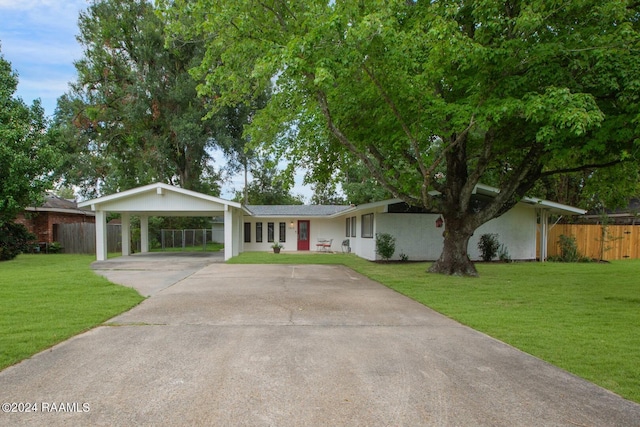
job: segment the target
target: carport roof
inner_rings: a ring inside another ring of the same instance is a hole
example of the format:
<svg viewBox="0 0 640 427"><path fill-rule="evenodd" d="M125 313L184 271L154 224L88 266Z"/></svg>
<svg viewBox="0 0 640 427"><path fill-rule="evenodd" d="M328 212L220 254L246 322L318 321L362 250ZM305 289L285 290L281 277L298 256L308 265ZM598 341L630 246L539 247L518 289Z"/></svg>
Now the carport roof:
<svg viewBox="0 0 640 427"><path fill-rule="evenodd" d="M227 211L230 207L241 209L241 204L216 197L162 183L155 183L79 203L79 207L90 206L93 211L100 210L118 212L142 212L152 215L168 216L172 215L189 216L209 216L214 212Z"/></svg>

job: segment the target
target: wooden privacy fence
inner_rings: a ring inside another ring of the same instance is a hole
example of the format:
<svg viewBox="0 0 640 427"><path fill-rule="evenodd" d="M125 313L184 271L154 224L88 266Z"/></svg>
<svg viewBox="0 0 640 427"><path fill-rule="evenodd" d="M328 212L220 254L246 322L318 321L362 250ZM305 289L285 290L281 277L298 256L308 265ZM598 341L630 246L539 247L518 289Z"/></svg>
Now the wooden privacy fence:
<svg viewBox="0 0 640 427"><path fill-rule="evenodd" d="M612 225L604 226L600 225L570 224L557 224L549 230L548 245L548 256L560 255L560 248L559 241L560 235L573 236L576 240L579 253L590 258L606 260L631 259L640 259L640 226L626 225Z"/></svg>
<svg viewBox="0 0 640 427"><path fill-rule="evenodd" d="M95 224L91 223L76 223L72 224L54 224L53 227L54 240L61 244L64 253L71 253L92 254L96 254L95 239ZM107 252L121 252L121 225L117 224L107 224Z"/></svg>

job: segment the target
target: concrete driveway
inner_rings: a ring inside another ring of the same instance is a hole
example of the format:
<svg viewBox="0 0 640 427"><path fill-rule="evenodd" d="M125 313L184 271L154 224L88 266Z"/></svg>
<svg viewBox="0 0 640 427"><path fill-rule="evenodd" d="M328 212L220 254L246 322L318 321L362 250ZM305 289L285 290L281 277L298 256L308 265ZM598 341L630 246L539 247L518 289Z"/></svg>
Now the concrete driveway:
<svg viewBox="0 0 640 427"><path fill-rule="evenodd" d="M210 262L171 285L139 275L137 287L153 296L132 310L91 331L60 344L0 373L0 402L35 402L38 413L0 413L0 425L123 425L316 426L640 426L640 407L611 393L482 334L461 325L346 268L337 266L231 265ZM164 278L177 271L139 263L134 271L165 271ZM101 274L118 278L123 269L102 267Z"/></svg>

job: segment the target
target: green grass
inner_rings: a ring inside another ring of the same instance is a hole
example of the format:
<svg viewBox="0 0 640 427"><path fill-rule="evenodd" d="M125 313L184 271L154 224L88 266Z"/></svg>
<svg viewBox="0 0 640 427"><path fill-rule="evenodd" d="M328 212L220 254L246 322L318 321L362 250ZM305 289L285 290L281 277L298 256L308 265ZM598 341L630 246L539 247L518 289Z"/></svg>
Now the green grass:
<svg viewBox="0 0 640 427"><path fill-rule="evenodd" d="M104 278L95 274L88 265L96 258L90 255L39 254L41 255L21 255L10 261L0 262L0 370L11 365L70 337L87 330L136 305L144 299L135 290L110 283Z"/></svg>
<svg viewBox="0 0 640 427"><path fill-rule="evenodd" d="M478 264L479 278L449 277L425 273L429 263L400 263L382 264L365 261L352 255L244 253L231 259L229 263L343 264L462 323L613 391L626 398L640 403L640 282L638 278L640 260L618 261L605 264L518 263L506 264Z"/></svg>

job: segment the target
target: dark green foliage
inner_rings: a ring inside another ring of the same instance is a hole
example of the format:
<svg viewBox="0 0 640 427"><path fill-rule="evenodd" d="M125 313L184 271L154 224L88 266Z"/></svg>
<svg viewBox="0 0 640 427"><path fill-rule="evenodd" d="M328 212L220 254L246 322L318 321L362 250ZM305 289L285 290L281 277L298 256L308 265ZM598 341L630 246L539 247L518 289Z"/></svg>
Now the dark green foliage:
<svg viewBox="0 0 640 427"><path fill-rule="evenodd" d="M390 259L394 255L395 251L396 239L391 234L387 233L376 233L375 241L376 245L376 252L382 259L386 261Z"/></svg>
<svg viewBox="0 0 640 427"><path fill-rule="evenodd" d="M0 54L0 226L13 221L18 213L28 206L37 205L47 189L51 188L54 177L53 173L58 163L58 151L50 142L45 131L47 124L40 102L36 100L30 108L19 98L14 97L18 83L18 78L11 68L11 64Z"/></svg>
<svg viewBox="0 0 640 427"><path fill-rule="evenodd" d="M52 242L48 247L48 252L54 254L55 252L55 254L59 253L63 251L63 249L62 245L58 242Z"/></svg>
<svg viewBox="0 0 640 427"><path fill-rule="evenodd" d="M21 253L28 252L30 246L30 242L34 240L35 236L29 232L22 224L6 223L0 226L0 261L4 261L13 259Z"/></svg>
<svg viewBox="0 0 640 427"><path fill-rule="evenodd" d="M289 171L278 171L276 161L268 159L254 159L251 171L253 179L246 187L243 192L237 192L235 199L253 205L299 205L304 203L299 197L290 194L292 180Z"/></svg>
<svg viewBox="0 0 640 427"><path fill-rule="evenodd" d="M481 252L481 256L483 261L488 262L497 256L501 245L498 240L498 235L493 233L488 233L482 235L479 240L478 244L478 248Z"/></svg>
<svg viewBox="0 0 640 427"><path fill-rule="evenodd" d="M507 248L504 244L500 244L500 246L498 250L498 257L501 261L506 262L510 262L512 261Z"/></svg>
<svg viewBox="0 0 640 427"><path fill-rule="evenodd" d="M560 235L558 242L560 246L560 255L558 256L548 258L548 261L557 262L588 262L591 260L589 258L584 256L579 253L577 245L576 238L573 236Z"/></svg>

